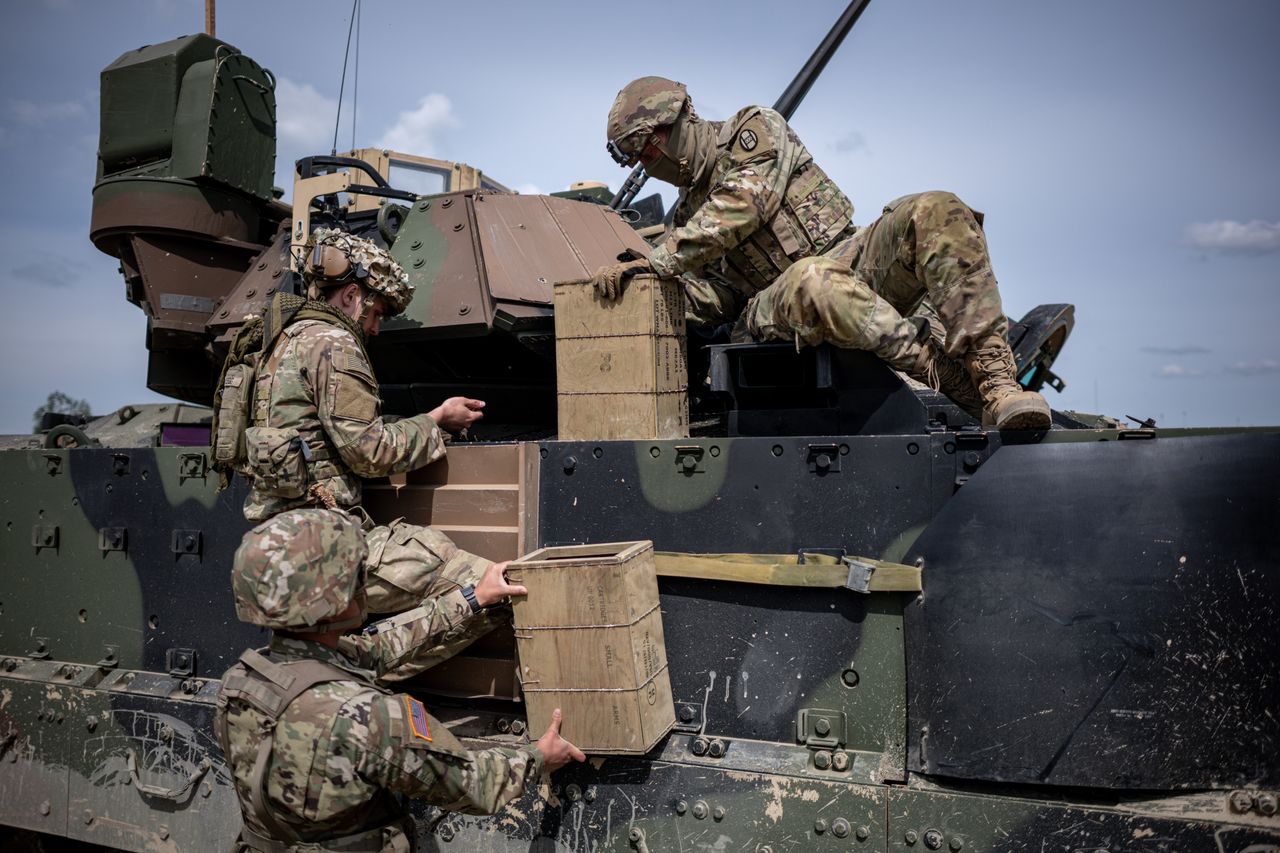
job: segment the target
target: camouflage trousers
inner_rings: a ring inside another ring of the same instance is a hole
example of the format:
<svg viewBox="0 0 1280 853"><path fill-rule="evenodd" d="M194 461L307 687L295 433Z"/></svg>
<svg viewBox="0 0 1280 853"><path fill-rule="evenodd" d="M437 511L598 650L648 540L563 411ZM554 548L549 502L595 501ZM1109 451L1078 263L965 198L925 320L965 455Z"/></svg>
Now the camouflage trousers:
<svg viewBox="0 0 1280 853"><path fill-rule="evenodd" d="M367 551L365 593L370 614L394 614L417 607L423 599L443 595L467 585L477 585L492 561L461 550L444 534L432 528L412 524L398 518L390 524L375 526L366 530ZM498 625L511 620L510 607L504 605L488 608L469 619L459 632L451 635L447 642L421 651L411 659L383 677L383 681L399 681L420 673L453 656Z"/></svg>
<svg viewBox="0 0 1280 853"><path fill-rule="evenodd" d="M745 310L746 329L757 339L784 339L813 346L825 342L841 347L868 350L883 355L896 353L918 337L920 328L904 318L914 312L926 319L948 355L961 358L976 341L991 333L1006 334L1007 326L979 215L949 192L932 191L902 197L885 206L883 216L819 256L805 258L791 265L776 281L753 297Z"/></svg>

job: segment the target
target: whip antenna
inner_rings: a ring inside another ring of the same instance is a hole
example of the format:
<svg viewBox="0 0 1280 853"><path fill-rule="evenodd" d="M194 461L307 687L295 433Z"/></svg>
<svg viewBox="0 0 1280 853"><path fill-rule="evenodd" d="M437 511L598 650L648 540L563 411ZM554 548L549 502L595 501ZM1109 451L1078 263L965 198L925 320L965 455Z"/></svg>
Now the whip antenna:
<svg viewBox="0 0 1280 853"><path fill-rule="evenodd" d="M335 127L331 155L336 155L336 147L339 129L342 102L345 86L345 80L350 52L352 34L355 22L358 0L353 0L353 6L349 26L346 47L344 54L344 61L340 85L337 113L335 120Z"/></svg>

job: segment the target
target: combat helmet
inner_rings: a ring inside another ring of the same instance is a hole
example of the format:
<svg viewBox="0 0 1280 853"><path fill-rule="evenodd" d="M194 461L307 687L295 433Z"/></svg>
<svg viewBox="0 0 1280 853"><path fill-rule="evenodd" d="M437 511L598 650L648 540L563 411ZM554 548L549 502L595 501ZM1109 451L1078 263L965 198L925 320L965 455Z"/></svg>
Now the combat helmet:
<svg viewBox="0 0 1280 853"><path fill-rule="evenodd" d="M618 165L631 166L637 162L646 142L657 128L675 123L686 105L691 103L684 84L663 77L648 76L635 79L619 92L609 113L607 129L607 149Z"/></svg>
<svg viewBox="0 0 1280 853"><path fill-rule="evenodd" d="M303 269L307 283L320 288L352 282L358 282L385 299L389 315L401 314L411 301L414 290L405 271L388 252L369 239L356 236L335 228L319 228L313 234L310 242L308 260Z"/></svg>
<svg viewBox="0 0 1280 853"><path fill-rule="evenodd" d="M354 600L363 601L362 576L368 549L360 526L348 513L326 509L306 508L283 512L248 531L234 557L231 579L238 619L268 628L297 630L340 627L338 618Z"/></svg>

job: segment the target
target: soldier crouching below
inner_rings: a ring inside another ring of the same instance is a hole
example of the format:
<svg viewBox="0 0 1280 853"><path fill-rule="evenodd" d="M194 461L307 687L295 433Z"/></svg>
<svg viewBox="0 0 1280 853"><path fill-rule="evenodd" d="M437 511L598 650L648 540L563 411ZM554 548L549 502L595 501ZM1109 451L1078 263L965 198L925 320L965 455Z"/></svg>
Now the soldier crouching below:
<svg viewBox="0 0 1280 853"><path fill-rule="evenodd" d="M938 191L905 196L887 205L882 216L865 229L851 225L853 205L815 161L782 116L772 109L748 106L723 123L699 119L683 84L659 77L643 77L625 86L613 104L607 124L608 151L620 165L643 164L648 174L684 189L671 227L649 258L601 268L595 275L596 288L607 297L616 295L625 276L642 270L684 279L691 322L706 324L738 321L737 336L870 350L892 366L942 392L987 424L1003 429L1050 427L1050 410L1043 397L1017 383L1007 327L979 216L952 194ZM931 324L916 324L903 317L921 308Z"/></svg>
<svg viewBox="0 0 1280 853"><path fill-rule="evenodd" d="M483 401L460 397L449 398L433 411L391 422L383 419L379 390L365 346L366 335L377 335L382 319L404 312L414 293L406 273L387 251L370 240L335 229L318 229L308 244L302 272L308 298L277 293L260 318L246 322L231 347L219 386L215 443L233 448L226 455L231 458L241 438L229 407L228 380L235 375L232 365L249 365L249 375L238 395L245 407L239 469L252 483L243 511L254 523L295 507L314 506L360 511L361 479L415 470L445 456L444 430L461 431L482 418ZM425 598L459 589L479 613L473 590L492 562L461 550L441 531L397 520L385 526L366 525L369 551L366 599L371 613L397 613L416 606ZM409 660L386 679L405 679L445 659L510 616L501 610L485 612L448 646L421 660Z"/></svg>
<svg viewBox="0 0 1280 853"><path fill-rule="evenodd" d="M244 821L237 849L271 853L294 851L411 851L413 827L402 795L425 800L445 810L476 814L493 814L546 772L585 758L581 751L559 736L560 711L540 740L528 746L469 751L413 697L391 693L373 680L422 648L443 642L469 615L465 605L439 598L397 618L375 636L345 633L365 620L362 579L368 549L358 524L345 513L305 508L277 515L249 532L236 553L231 577L239 619L274 629L268 649L246 651L225 676L218 696L214 727L233 777Z"/></svg>

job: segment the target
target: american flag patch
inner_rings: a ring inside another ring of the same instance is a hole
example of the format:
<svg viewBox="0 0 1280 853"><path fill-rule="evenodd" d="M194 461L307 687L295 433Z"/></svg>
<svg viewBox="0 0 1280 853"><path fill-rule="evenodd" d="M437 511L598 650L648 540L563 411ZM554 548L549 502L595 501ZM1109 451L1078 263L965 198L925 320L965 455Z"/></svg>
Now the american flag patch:
<svg viewBox="0 0 1280 853"><path fill-rule="evenodd" d="M418 740L430 743L432 739L430 734L426 709L423 703L405 694L403 698L406 714L407 732L411 740Z"/></svg>

